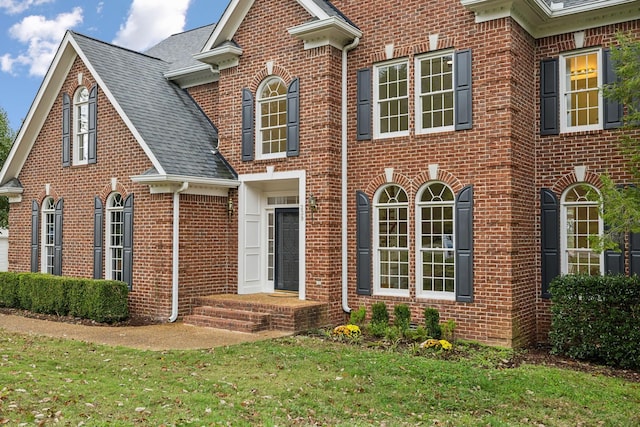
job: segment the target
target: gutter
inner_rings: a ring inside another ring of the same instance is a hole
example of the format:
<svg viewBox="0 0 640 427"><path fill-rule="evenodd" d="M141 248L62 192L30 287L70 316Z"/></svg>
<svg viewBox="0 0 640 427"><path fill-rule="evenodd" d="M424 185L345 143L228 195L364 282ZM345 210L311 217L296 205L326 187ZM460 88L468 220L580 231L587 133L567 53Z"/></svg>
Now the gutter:
<svg viewBox="0 0 640 427"><path fill-rule="evenodd" d="M348 224L347 219L348 198L347 181L347 151L348 143L347 120L347 74L348 72L347 53L357 47L360 41L360 37L355 37L352 43L345 46L342 50L342 115L341 119L342 123L341 162L341 199L342 204L341 221L342 261L342 308L345 313L350 313L351 309L348 305L348 237L347 228Z"/></svg>
<svg viewBox="0 0 640 427"><path fill-rule="evenodd" d="M189 183L185 181L173 194L173 228L172 251L172 308L169 322L172 323L176 321L178 316L178 301L179 279L179 235L180 217L179 213L180 205L180 193L184 191L189 187Z"/></svg>

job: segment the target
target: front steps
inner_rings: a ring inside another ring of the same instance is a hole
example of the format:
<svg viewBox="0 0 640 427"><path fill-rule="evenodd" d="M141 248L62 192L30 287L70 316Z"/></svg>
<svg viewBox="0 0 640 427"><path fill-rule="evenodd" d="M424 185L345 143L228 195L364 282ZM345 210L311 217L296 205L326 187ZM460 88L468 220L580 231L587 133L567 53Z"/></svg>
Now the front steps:
<svg viewBox="0 0 640 427"><path fill-rule="evenodd" d="M299 300L297 294L274 294L231 295L227 294L193 298L191 314L184 317L185 324L252 333L268 330L277 330L296 333L328 325L328 303Z"/></svg>

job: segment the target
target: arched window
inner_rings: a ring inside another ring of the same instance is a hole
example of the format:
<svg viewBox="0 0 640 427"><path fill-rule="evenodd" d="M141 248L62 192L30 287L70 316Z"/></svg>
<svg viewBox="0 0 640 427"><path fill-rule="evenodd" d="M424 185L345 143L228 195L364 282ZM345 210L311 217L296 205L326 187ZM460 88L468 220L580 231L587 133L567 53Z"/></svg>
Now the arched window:
<svg viewBox="0 0 640 427"><path fill-rule="evenodd" d="M42 204L42 214L41 249L41 271L44 273L54 274L55 244L55 204L52 197L46 197Z"/></svg>
<svg viewBox="0 0 640 427"><path fill-rule="evenodd" d="M417 202L417 257L417 294L421 296L448 299L455 299L455 232L454 227L455 197L450 187L440 182L433 182L426 185L419 194Z"/></svg>
<svg viewBox="0 0 640 427"><path fill-rule="evenodd" d="M389 185L380 189L375 196L374 215L374 231L375 281L376 291L381 294L392 294L408 295L409 285L408 208L408 197L404 189L397 185Z"/></svg>
<svg viewBox="0 0 640 427"><path fill-rule="evenodd" d="M569 274L586 274L597 275L602 273L604 269L603 255L594 251L592 247L592 237L601 235L603 228L602 220L599 214L599 201L600 195L597 189L587 184L577 184L567 189L562 196L561 203L561 234L562 256L562 273Z"/></svg>
<svg viewBox="0 0 640 427"><path fill-rule="evenodd" d="M107 200L106 228L107 232L106 241L107 245L106 252L106 278L114 280L123 280L124 218L124 202L121 193L112 193Z"/></svg>
<svg viewBox="0 0 640 427"><path fill-rule="evenodd" d="M80 87L76 92L74 98L74 133L73 148L74 164L86 164L88 160L89 130L89 92L86 87Z"/></svg>
<svg viewBox="0 0 640 427"><path fill-rule="evenodd" d="M278 157L286 155L287 145L287 89L283 81L277 77L271 77L264 81L258 90L257 109L257 121L257 155L261 158Z"/></svg>

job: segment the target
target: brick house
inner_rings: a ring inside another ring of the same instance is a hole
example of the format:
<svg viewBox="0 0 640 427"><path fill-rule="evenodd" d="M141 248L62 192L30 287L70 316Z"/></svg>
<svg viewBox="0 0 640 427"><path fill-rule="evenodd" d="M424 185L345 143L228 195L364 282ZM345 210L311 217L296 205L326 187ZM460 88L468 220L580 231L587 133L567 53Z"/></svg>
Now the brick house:
<svg viewBox="0 0 640 427"><path fill-rule="evenodd" d="M460 337L509 346L544 341L549 327L548 282L559 273L637 271L634 257L614 253L598 254L589 249L587 236L603 230L597 207L584 195L599 188L599 175L606 172L622 183L629 179L616 145L624 108L603 99L599 87L615 79L608 52L620 30L640 37L640 4L626 0L459 0L453 1L231 0L218 24L172 36L144 53L137 53L68 31L0 174L0 193L10 197L10 270L116 279L130 283L130 311L161 320L201 320L205 296L242 297L245 312L283 311L276 301L265 303L265 295L292 294L306 311L285 326L294 329L344 321L349 310L384 300L389 308L401 303L410 305L414 322L421 322L424 307L436 307L444 320L455 319ZM625 248L635 256L636 242L632 237Z"/></svg>

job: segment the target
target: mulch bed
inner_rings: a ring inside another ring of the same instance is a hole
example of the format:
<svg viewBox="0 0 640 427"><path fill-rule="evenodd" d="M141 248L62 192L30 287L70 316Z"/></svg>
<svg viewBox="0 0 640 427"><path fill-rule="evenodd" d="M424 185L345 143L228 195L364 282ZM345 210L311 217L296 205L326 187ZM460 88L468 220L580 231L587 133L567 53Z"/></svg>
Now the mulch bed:
<svg viewBox="0 0 640 427"><path fill-rule="evenodd" d="M640 383L640 372L632 370L615 368L577 360L551 354L548 346L539 345L516 352L512 359L501 362L500 368L514 368L523 364L550 366L604 376L615 377L631 382ZM150 325L159 323L155 320L142 317L133 317L125 321L110 324L97 322L92 320L68 316L60 316L43 314L17 309L0 307L0 313L14 315L43 320L54 321L87 326L108 326L113 327Z"/></svg>

